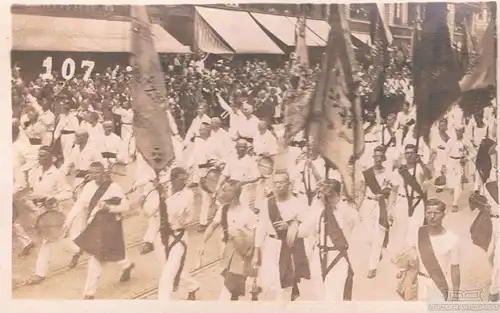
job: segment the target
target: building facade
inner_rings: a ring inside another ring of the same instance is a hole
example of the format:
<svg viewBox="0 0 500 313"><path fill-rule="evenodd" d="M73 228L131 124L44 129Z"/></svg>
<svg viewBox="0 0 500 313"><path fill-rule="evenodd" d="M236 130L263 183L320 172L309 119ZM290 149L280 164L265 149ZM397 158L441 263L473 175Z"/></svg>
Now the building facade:
<svg viewBox="0 0 500 313"><path fill-rule="evenodd" d="M22 14L33 14L85 18L120 20L126 19L129 11L129 6L109 5L12 5L12 12ZM463 31L463 23L467 24L469 30L473 36L480 36L486 28L490 17L485 4L473 3L453 3L448 5L449 12L448 23L452 37L456 41L460 41ZM412 29L418 15L420 3L385 3L386 20L393 34L396 41L409 43L411 39ZM292 3L266 3L228 4L205 5L211 7L292 16L298 16L301 11L300 5ZM168 29L168 25L188 20L189 5L171 5L153 6L148 7L152 22L161 24ZM370 10L370 4L362 3L345 4L345 13L350 25L351 31L368 34L369 30L368 14ZM329 13L329 4L308 4L307 14L309 18L327 20ZM194 31L187 25L185 32ZM176 38L182 42L183 38Z"/></svg>

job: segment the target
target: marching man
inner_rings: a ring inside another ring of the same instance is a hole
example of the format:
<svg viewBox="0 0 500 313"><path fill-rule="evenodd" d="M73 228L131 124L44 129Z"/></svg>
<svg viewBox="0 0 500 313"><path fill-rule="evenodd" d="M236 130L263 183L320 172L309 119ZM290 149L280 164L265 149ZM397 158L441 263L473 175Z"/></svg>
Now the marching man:
<svg viewBox="0 0 500 313"><path fill-rule="evenodd" d="M213 221L208 227L205 232L202 245L199 251L200 264L203 256L206 243L211 237L216 229L221 226L223 234L223 240L225 247L221 262L223 269L224 284L219 300L224 301L230 300L237 301L240 297L245 295L246 280L250 276L255 276L255 269L257 265L258 253L254 249L255 230L257 226L257 217L251 209L240 202L240 195L241 191L240 182L233 180L228 180L221 186L221 190L218 195L218 199L223 206L219 208Z"/></svg>
<svg viewBox="0 0 500 313"><path fill-rule="evenodd" d="M113 132L113 121L107 120L103 122L104 133L103 136L97 137L95 142L96 148L101 148L101 153L102 157L105 161L106 168L109 168L109 166L117 161L122 159L121 152L122 145L122 141L120 137Z"/></svg>
<svg viewBox="0 0 500 313"><path fill-rule="evenodd" d="M72 115L70 111L70 105L67 101L61 104L61 113L56 119L56 124L54 134L54 141L60 138L63 156L66 161L68 159L74 144L75 140L75 132L79 127L79 122L76 116Z"/></svg>
<svg viewBox="0 0 500 313"><path fill-rule="evenodd" d="M28 201L40 201L45 200L45 202L56 201L58 202L71 199L72 195L70 188L64 182L64 176L53 164L53 156L48 146L42 146L39 150L39 164L28 171L28 186L32 192L28 196ZM53 245L46 240L42 240L36 263L35 274L29 279L28 284L36 284L42 282L47 275L50 261L50 256Z"/></svg>
<svg viewBox="0 0 500 313"><path fill-rule="evenodd" d="M274 186L273 194L264 199L260 206L259 221L256 233L255 243L256 251L261 257L261 265L259 273L259 280L264 292L275 293L276 300L287 301L294 301L299 295L299 284L302 279L311 279L311 274L304 240L298 233L298 227L307 214L307 210L297 198L290 191L291 182L287 171L276 171L273 176ZM307 232L306 237L311 235Z"/></svg>
<svg viewBox="0 0 500 313"><path fill-rule="evenodd" d="M170 171L170 182L168 190L164 190L164 188L157 184L154 190L151 191L152 195L148 196L143 208L147 216L158 219L158 231L156 232L155 249L163 265L158 288L158 300L167 301L171 300L172 293L177 289L181 279L185 281L189 291L188 300L196 300L195 293L200 287L199 283L190 276L188 272L184 267L188 242L188 234L186 227L193 217L193 206L194 196L192 190L187 187L186 183L188 175L184 168L176 167Z"/></svg>
<svg viewBox="0 0 500 313"><path fill-rule="evenodd" d="M458 235L451 231L443 227L442 222L445 215L446 205L441 201L437 199L429 199L425 205L425 214L427 225L419 227L415 232L415 228L407 234L407 243L413 258L418 260L419 268L419 272L417 276L417 298L421 301L448 301L452 300L457 301L460 290L460 241Z"/></svg>
<svg viewBox="0 0 500 313"><path fill-rule="evenodd" d="M316 295L314 300L335 302L352 300L353 278L354 274L348 256L349 243L353 229L358 219L358 213L349 205L341 199L341 183L332 179L328 179L319 183L317 196L314 200L309 216L299 227L298 232L299 236L308 236L311 232L317 243L314 248L310 262L311 270L311 278L314 282L314 288Z"/></svg>
<svg viewBox="0 0 500 313"><path fill-rule="evenodd" d="M363 172L365 188L363 201L360 210L360 214L365 226L370 243L371 249L369 259L369 267L368 278L375 278L379 261L382 256L382 249L387 247L388 242L389 220L388 215L387 200L390 194L391 188L390 182L394 174L392 170L384 166L385 160L385 149L382 145L374 149L373 155L374 165Z"/></svg>
<svg viewBox="0 0 500 313"><path fill-rule="evenodd" d="M89 173L91 181L85 186L67 217L64 227L67 231L78 214L85 214L85 228L81 234L74 239L75 244L83 251L91 255L88 264L88 270L84 290L84 299L93 300L97 289L97 284L102 271L101 264L105 262L116 262L122 265L123 271L119 281L124 282L130 280L130 275L135 265L126 258L125 245L121 218L120 214L126 212L129 208L129 203L120 186L112 181L105 169L103 164L99 162L92 162Z"/></svg>

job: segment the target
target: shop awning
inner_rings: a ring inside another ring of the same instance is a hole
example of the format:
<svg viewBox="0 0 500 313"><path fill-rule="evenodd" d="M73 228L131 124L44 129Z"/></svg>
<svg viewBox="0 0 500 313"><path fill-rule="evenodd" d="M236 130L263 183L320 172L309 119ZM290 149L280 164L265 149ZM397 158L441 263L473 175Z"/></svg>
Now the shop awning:
<svg viewBox="0 0 500 313"><path fill-rule="evenodd" d="M330 29L330 25L326 21L322 20L318 20L308 19L307 22L307 26L313 33L324 41L326 46L328 39Z"/></svg>
<svg viewBox="0 0 500 313"><path fill-rule="evenodd" d="M200 15L208 24L225 42L233 50L239 54L285 54L266 34L248 12L240 11L218 9L202 7L196 7L196 10Z"/></svg>
<svg viewBox="0 0 500 313"><path fill-rule="evenodd" d="M204 52L221 55L224 54L234 54L234 51L224 43L220 37L196 11L195 14L195 20L194 25L196 34L195 39L197 42L197 48Z"/></svg>
<svg viewBox="0 0 500 313"><path fill-rule="evenodd" d="M279 15L256 13L250 13L260 25L273 35L284 44L287 46L295 46L295 29L296 17L294 22L292 19ZM309 46L324 46L324 44L320 44L324 41L306 28L306 44Z"/></svg>
<svg viewBox="0 0 500 313"><path fill-rule="evenodd" d="M13 43L12 50L23 51L56 51L79 52L130 52L130 23L123 21L115 21L77 18L55 17L21 14L13 14L12 19L12 31ZM155 24L152 27L157 52L164 53L190 53L190 48L180 43L159 25Z"/></svg>
<svg viewBox="0 0 500 313"><path fill-rule="evenodd" d="M317 46L322 47L327 45L327 41L316 34L315 33L311 28L309 24L311 20L308 19L306 22L306 44L309 46ZM295 29L295 26L297 22L297 18L295 17L289 17L287 16L288 21L292 24L293 29ZM328 36L329 35L327 35L326 40Z"/></svg>
<svg viewBox="0 0 500 313"><path fill-rule="evenodd" d="M351 39L355 39L353 40L353 44L357 44L355 42L357 41L369 47L371 46L371 38L369 34L360 33L356 32L351 32Z"/></svg>

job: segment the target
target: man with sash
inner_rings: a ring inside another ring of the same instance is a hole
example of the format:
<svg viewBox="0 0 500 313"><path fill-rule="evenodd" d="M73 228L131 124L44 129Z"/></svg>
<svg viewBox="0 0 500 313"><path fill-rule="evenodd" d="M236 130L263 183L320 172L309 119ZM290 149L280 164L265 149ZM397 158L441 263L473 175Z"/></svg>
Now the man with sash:
<svg viewBox="0 0 500 313"><path fill-rule="evenodd" d="M148 196L143 206L144 211L148 217L157 219L158 228L155 234L155 245L157 254L163 265L158 287L158 300L166 301L170 301L173 293L178 287L180 280L185 281L189 293L188 300L195 300L195 294L200 286L198 282L192 278L184 267L188 242L188 234L186 227L193 217L193 208L194 196L192 190L186 186L188 174L183 168L175 167L170 172L170 181L168 188L163 185L157 184Z"/></svg>
<svg viewBox="0 0 500 313"><path fill-rule="evenodd" d="M387 201L390 195L391 187L391 181L394 174L392 170L384 166L385 160L385 147L381 146L374 149L373 155L374 165L363 172L365 188L363 201L360 208L360 214L365 226L371 247L370 250L368 278L375 278L379 261L382 256L382 249L387 247L388 241L389 223Z"/></svg>
<svg viewBox="0 0 500 313"><path fill-rule="evenodd" d="M39 203L43 205L48 204L52 201L57 203L64 200L68 200L72 198L72 193L70 187L65 184L64 175L53 165L53 155L49 146L42 146L39 150L39 164L28 171L28 187L31 192L24 200L31 201L36 205ZM50 256L53 245L53 243L42 240L39 250L34 275L29 279L28 284L36 284L42 282L45 278L48 272L50 260Z"/></svg>
<svg viewBox="0 0 500 313"><path fill-rule="evenodd" d="M366 120L364 124L364 135L365 147L364 152L362 156L358 162L364 168L369 168L373 163L372 158L374 149L380 144L379 141L380 133L382 129L377 123L376 118L376 113L372 111L366 112Z"/></svg>
<svg viewBox="0 0 500 313"><path fill-rule="evenodd" d="M300 237L312 236L316 243L310 258L311 278L315 295L314 300L321 301L352 301L352 292L354 272L351 266L348 254L349 244L353 229L359 219L358 212L346 202L341 200L341 183L333 178L318 183L317 195L313 201L307 218L299 226L298 233Z"/></svg>
<svg viewBox="0 0 500 313"><path fill-rule="evenodd" d="M97 288L97 283L102 271L101 264L105 262L117 262L122 266L123 271L119 281L124 282L130 280L130 274L135 265L126 258L125 244L124 240L121 214L129 210L129 203L121 187L112 181L105 169L103 164L99 162L93 162L90 166L89 174L91 181L86 184L68 216L65 223L65 229L68 229L78 215L85 214L85 230L73 240L82 251L91 255L88 264L88 270L84 290L84 299L94 299Z"/></svg>
<svg viewBox="0 0 500 313"><path fill-rule="evenodd" d="M286 171L279 170L275 172L273 177L274 187L273 193L264 199L262 204L258 206L260 210L259 217L259 223L256 233L255 245L261 258L261 265L259 275L260 284L264 292L276 293L276 300L287 301L292 301L299 296L298 286L302 279L310 279L311 275L303 238L298 236L298 227L308 213L307 208L290 192L290 177Z"/></svg>
<svg viewBox="0 0 500 313"><path fill-rule="evenodd" d="M392 181L392 191L388 202L389 214L389 219L393 221L390 229L389 236L391 238L388 250L393 256L401 252L404 247L404 240L409 230L414 230L421 226L424 222L424 203L427 195L422 186L425 181L432 178L432 173L424 163L417 152L417 146L410 144L405 147L405 164L399 167Z"/></svg>
<svg viewBox="0 0 500 313"><path fill-rule="evenodd" d="M407 240L407 245L413 252L413 257L418 260L419 270L417 277L417 296L419 301L443 301L458 300L460 288L460 240L457 234L443 227L442 222L445 215L446 207L445 203L437 199L429 199L425 204L425 215L427 223L419 228L408 233Z"/></svg>
<svg viewBox="0 0 500 313"><path fill-rule="evenodd" d="M485 196L474 193L469 197L469 205L471 210L475 212L476 208L478 212L470 228L472 242L483 250L484 250L492 266L491 279L491 283L489 291L489 301L498 301L500 290L500 240L498 200L498 181L492 181L484 185L487 192Z"/></svg>
<svg viewBox="0 0 500 313"><path fill-rule="evenodd" d="M227 180L222 186L217 198L223 207L219 208L213 221L208 227L205 232L202 245L198 253L201 265L206 243L211 237L216 229L220 226L222 230L225 246L221 263L223 269L222 274L225 282L218 300L225 301L229 300L236 301L246 293L246 281L248 277L255 276L255 269L258 263L258 255L254 248L255 230L257 226L257 217L251 209L246 205L240 202L241 185L239 181L231 180Z"/></svg>

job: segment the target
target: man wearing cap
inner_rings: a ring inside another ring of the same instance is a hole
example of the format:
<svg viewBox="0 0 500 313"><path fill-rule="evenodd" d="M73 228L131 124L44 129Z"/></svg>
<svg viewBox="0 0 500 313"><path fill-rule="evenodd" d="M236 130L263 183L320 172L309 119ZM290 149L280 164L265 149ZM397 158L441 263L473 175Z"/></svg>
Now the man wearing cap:
<svg viewBox="0 0 500 313"><path fill-rule="evenodd" d="M86 130L80 128L76 130L76 144L62 166L61 171L68 176L75 169L76 175L73 184L73 191L76 197L79 197L78 193L80 193L83 189L88 180L90 165L94 162L103 162L102 156L98 148L91 144L89 140L89 136ZM77 214L69 230L69 239L73 240L73 239L80 234L83 229L85 220L85 213ZM80 256L78 248L71 242L70 245L75 253L69 267L75 267Z"/></svg>
<svg viewBox="0 0 500 313"><path fill-rule="evenodd" d="M64 174L59 171L54 165L52 152L48 146L43 146L39 148L38 159L38 164L33 168L29 169L27 175L28 177L27 184L31 191L27 198L28 201L33 201L35 204L40 201L46 201L55 200L58 202L71 199L72 195L70 187L65 184ZM42 240L36 263L35 274L29 279L28 284L36 284L42 282L45 278L48 272L52 247L53 243Z"/></svg>
<svg viewBox="0 0 500 313"><path fill-rule="evenodd" d="M155 233L154 232L156 252L163 265L158 288L158 300L163 301L167 301L171 300L172 294L178 287L180 280L184 281L188 288L188 300L195 300L195 293L200 287L199 283L193 279L184 265L188 243L188 233L186 228L193 218L193 206L194 196L192 191L186 184L188 176L187 171L180 167L175 167L170 171L170 175L162 175L168 179L168 183L160 182L161 186L157 185L153 187L146 199L143 208L147 216L155 218L158 226Z"/></svg>
<svg viewBox="0 0 500 313"><path fill-rule="evenodd" d="M350 262L348 252L352 236L352 232L359 218L357 211L346 202L341 200L341 183L333 179L328 179L318 183L318 192L306 217L298 227L298 236L305 237L310 236L315 243L309 258L309 262L311 270L311 286L314 296L313 300L339 302L352 300L353 278L354 274Z"/></svg>
<svg viewBox="0 0 500 313"><path fill-rule="evenodd" d="M96 147L101 149L101 154L104 160L105 160L104 165L108 168L112 164L121 159L120 149L122 148L122 141L120 137L113 132L113 121L107 120L103 122L104 133L101 137L97 137L94 143Z"/></svg>
<svg viewBox="0 0 500 313"><path fill-rule="evenodd" d="M70 105L67 101L61 104L61 114L57 117L56 121L56 125L54 133L54 141L60 138L63 156L65 160L69 157L75 141L75 129L79 128L79 124L78 120L74 115L70 113Z"/></svg>
<svg viewBox="0 0 500 313"><path fill-rule="evenodd" d="M86 280L83 293L85 299L94 299L97 288L97 284L102 271L101 263L110 262L116 262L122 266L122 274L119 282L125 282L130 280L131 272L135 266L126 256L121 214L130 209L129 203L123 191L119 185L111 180L102 163L98 162L92 162L89 167L90 182L85 186L66 219L64 229L68 230L79 215L84 215L83 230L74 240L75 245L90 255Z"/></svg>

